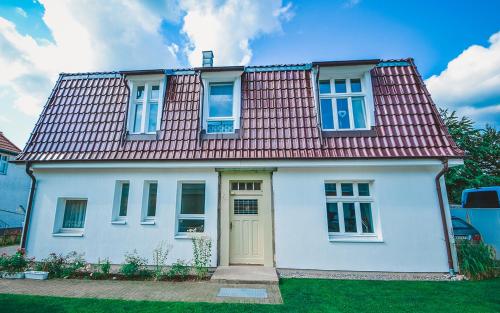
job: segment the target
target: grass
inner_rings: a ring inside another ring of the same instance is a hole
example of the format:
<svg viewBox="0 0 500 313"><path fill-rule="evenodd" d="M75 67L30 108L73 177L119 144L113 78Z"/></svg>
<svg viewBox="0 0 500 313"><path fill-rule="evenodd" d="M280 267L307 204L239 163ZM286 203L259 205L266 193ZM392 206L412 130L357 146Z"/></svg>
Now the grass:
<svg viewBox="0 0 500 313"><path fill-rule="evenodd" d="M375 281L351 281L308 279L283 279L280 284L284 305L227 304L132 301L64 298L20 295L0 294L1 312L107 312L261 312L417 312L500 312L500 279L479 281L443 282Z"/></svg>

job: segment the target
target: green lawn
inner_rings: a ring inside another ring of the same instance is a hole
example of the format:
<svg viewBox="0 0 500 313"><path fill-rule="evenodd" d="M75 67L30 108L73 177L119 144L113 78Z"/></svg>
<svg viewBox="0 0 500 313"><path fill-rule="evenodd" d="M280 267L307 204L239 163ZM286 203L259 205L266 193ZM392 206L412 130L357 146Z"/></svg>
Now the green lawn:
<svg viewBox="0 0 500 313"><path fill-rule="evenodd" d="M349 281L305 279L283 279L280 286L284 301L283 305L214 304L208 303L146 302L111 300L81 299L14 295L0 294L0 312L104 312L108 313L115 312L288 312L444 312L500 312L500 279L475 282L411 282L399 281L395 282L377 281Z"/></svg>

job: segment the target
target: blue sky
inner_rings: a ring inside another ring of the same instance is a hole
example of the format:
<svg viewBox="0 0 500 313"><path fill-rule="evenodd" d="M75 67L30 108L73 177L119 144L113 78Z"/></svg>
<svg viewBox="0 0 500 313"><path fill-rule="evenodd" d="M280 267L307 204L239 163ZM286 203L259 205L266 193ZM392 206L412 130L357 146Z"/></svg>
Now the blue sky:
<svg viewBox="0 0 500 313"><path fill-rule="evenodd" d="M176 0L131 2L90 0L69 2L65 0L21 1L2 0L0 4L0 65L4 70L0 77L0 129L18 145L23 146L59 72L114 70L119 69L197 66L201 60L200 50L214 49L216 65L297 63L324 60L379 58L384 59L414 57L437 105L455 110L476 120L479 126L489 123L498 127L500 117L500 1L398 1L352 0L324 1Z"/></svg>

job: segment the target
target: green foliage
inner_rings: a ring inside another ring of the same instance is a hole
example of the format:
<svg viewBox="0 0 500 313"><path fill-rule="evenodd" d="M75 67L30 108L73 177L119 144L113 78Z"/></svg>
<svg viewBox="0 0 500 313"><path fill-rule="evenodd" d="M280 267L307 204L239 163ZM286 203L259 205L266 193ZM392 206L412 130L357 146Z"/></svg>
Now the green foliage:
<svg viewBox="0 0 500 313"><path fill-rule="evenodd" d="M149 273L146 268L147 259L143 258L138 255L137 250L133 250L133 252L125 254L125 263L121 265L120 272L127 277L140 276L148 276Z"/></svg>
<svg viewBox="0 0 500 313"><path fill-rule="evenodd" d="M193 265L198 279L202 279L205 278L208 272L208 268L210 264L211 250L212 243L210 238L206 236L193 235L192 239L193 255Z"/></svg>
<svg viewBox="0 0 500 313"><path fill-rule="evenodd" d="M158 245L153 251L153 263L154 265L153 276L155 280L160 280L163 275L164 277L164 270L169 252L170 252L171 246L166 246L164 241L161 241Z"/></svg>
<svg viewBox="0 0 500 313"><path fill-rule="evenodd" d="M189 273L190 269L187 263L183 260L178 259L175 263L171 265L171 267L167 273L168 278L180 278L182 281L186 278Z"/></svg>
<svg viewBox="0 0 500 313"><path fill-rule="evenodd" d="M106 275L109 275L110 270L111 266L109 259L105 259L102 263L99 259L99 263L98 264L101 272Z"/></svg>
<svg viewBox="0 0 500 313"><path fill-rule="evenodd" d="M440 112L451 136L459 148L466 152L466 157L464 161L464 165L451 168L445 176L448 195L450 202L458 204L461 203L461 194L464 189L486 186L500 185L500 132L488 125L483 129L475 129L473 121L467 117L458 117L455 111L441 110Z"/></svg>
<svg viewBox="0 0 500 313"><path fill-rule="evenodd" d="M32 261L26 257L24 249L19 249L12 255L2 254L0 257L0 271L5 271L9 273L24 272Z"/></svg>
<svg viewBox="0 0 500 313"><path fill-rule="evenodd" d="M496 273L495 264L496 266L495 250L490 246L482 242L476 243L472 243L468 240L461 240L457 242L459 263L460 265L460 271L469 278L474 279L482 279L495 277Z"/></svg>
<svg viewBox="0 0 500 313"><path fill-rule="evenodd" d="M46 258L37 263L36 270L49 272L49 278L59 278L70 277L76 273L76 272L84 267L86 263L84 257L83 259L83 254L79 254L75 251L71 251L66 255L58 254L52 253Z"/></svg>

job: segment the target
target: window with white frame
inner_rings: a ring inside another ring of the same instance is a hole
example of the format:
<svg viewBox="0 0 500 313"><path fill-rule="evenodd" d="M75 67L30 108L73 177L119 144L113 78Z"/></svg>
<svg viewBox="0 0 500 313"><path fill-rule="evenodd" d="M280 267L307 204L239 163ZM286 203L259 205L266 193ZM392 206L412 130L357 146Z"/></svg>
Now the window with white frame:
<svg viewBox="0 0 500 313"><path fill-rule="evenodd" d="M129 197L130 185L130 181L117 181L115 185L115 191L113 209L113 216L112 221L118 222L121 221L124 223L127 216Z"/></svg>
<svg viewBox="0 0 500 313"><path fill-rule="evenodd" d="M54 226L54 234L65 234L69 235L74 234L81 236L85 225L85 221L87 205L87 199L71 198L59 198L57 202L56 214L56 218Z"/></svg>
<svg viewBox="0 0 500 313"><path fill-rule="evenodd" d="M143 192L142 215L142 222L154 222L156 215L157 205L158 181L145 181L144 186Z"/></svg>
<svg viewBox="0 0 500 313"><path fill-rule="evenodd" d="M361 130L370 129L369 120L369 114L367 114L366 95L367 97L367 87L364 81L364 76L357 78L334 78L319 81L319 89L321 112L321 120L323 130Z"/></svg>
<svg viewBox="0 0 500 313"><path fill-rule="evenodd" d="M230 133L234 132L234 122L235 118L234 113L234 100L233 98L234 82L228 82L224 83L209 83L208 106L207 133Z"/></svg>
<svg viewBox="0 0 500 313"><path fill-rule="evenodd" d="M6 175L7 173L8 164L9 158L7 155L0 155L0 174L2 175Z"/></svg>
<svg viewBox="0 0 500 313"><path fill-rule="evenodd" d="M326 208L328 227L328 231L330 235L363 236L373 236L377 234L375 219L376 213L373 199L371 182L325 182Z"/></svg>
<svg viewBox="0 0 500 313"><path fill-rule="evenodd" d="M163 92L162 91L163 85L162 81L147 81L135 80L131 82L131 92L129 116L129 130L132 134L155 133L159 128L161 116L161 108Z"/></svg>
<svg viewBox="0 0 500 313"><path fill-rule="evenodd" d="M177 234L186 234L192 232L204 232L205 226L205 183L201 182L181 182L179 186L178 208L177 225Z"/></svg>

